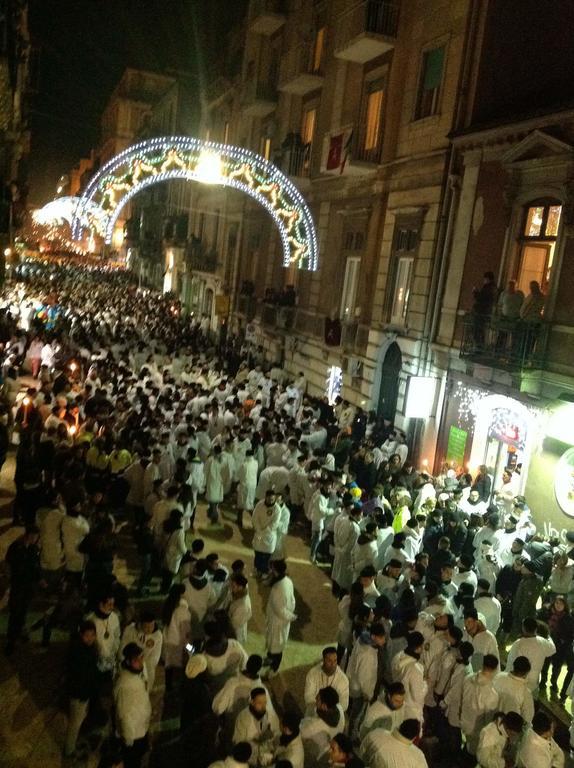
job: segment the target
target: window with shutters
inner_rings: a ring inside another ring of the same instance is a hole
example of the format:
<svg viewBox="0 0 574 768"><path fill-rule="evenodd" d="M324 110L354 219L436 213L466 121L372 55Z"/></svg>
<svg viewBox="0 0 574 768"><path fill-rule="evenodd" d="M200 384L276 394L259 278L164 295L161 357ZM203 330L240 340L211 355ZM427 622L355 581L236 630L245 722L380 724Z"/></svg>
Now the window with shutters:
<svg viewBox="0 0 574 768"><path fill-rule="evenodd" d="M382 148L385 83L383 77L365 82L361 111L361 118L359 122L360 130L359 140L356 152L357 159L367 162L379 163Z"/></svg>
<svg viewBox="0 0 574 768"><path fill-rule="evenodd" d="M390 306L390 322L394 325L405 326L406 322L417 248L419 240L419 223L397 223L395 231L392 261L394 265L394 275Z"/></svg>
<svg viewBox="0 0 574 768"><path fill-rule="evenodd" d="M355 317L355 309L357 294L358 283L360 264L360 257L355 256L346 258L345 272L341 305L341 319L349 321Z"/></svg>
<svg viewBox="0 0 574 768"><path fill-rule="evenodd" d="M445 57L445 46L441 46L425 50L422 55L421 71L417 95L417 100L415 110L415 120L429 117L438 113L439 108Z"/></svg>

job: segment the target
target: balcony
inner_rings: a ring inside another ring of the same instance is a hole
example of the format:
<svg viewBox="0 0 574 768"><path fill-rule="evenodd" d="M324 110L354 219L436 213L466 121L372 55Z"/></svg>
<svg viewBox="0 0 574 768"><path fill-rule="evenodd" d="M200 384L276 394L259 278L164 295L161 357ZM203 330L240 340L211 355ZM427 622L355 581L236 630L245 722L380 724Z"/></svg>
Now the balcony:
<svg viewBox="0 0 574 768"><path fill-rule="evenodd" d="M551 325L545 322L533 323L506 320L503 318L468 315L464 318L460 351L460 357L485 366L510 371L521 371L527 369L539 369L545 367L548 342Z"/></svg>
<svg viewBox="0 0 574 768"><path fill-rule="evenodd" d="M263 303L261 309L261 320L262 324L276 330L290 330L294 327L296 310L295 307L282 306L278 306L274 304L267 303Z"/></svg>
<svg viewBox="0 0 574 768"><path fill-rule="evenodd" d="M257 300L255 296L251 295L239 295L237 302L237 312L245 317L249 321L253 320L256 316L257 312Z"/></svg>
<svg viewBox="0 0 574 768"><path fill-rule="evenodd" d="M363 325L356 321L346 321L342 323L341 341L341 345L347 352L355 352L359 354L364 354L368 345L369 329L368 325Z"/></svg>
<svg viewBox="0 0 574 768"><path fill-rule="evenodd" d="M383 140L382 127L376 141L371 140L367 144L363 120L356 124L348 126L324 135L322 151L321 173L350 176L363 176L375 173L382 157ZM339 164L329 166L329 162L334 151ZM337 141L340 145L338 149L333 147Z"/></svg>
<svg viewBox="0 0 574 768"><path fill-rule="evenodd" d="M297 185L301 188L309 185L308 179L310 174L311 144L303 144L299 135L289 134L284 141L281 148L281 153L276 162L278 166L285 174L292 178Z"/></svg>
<svg viewBox="0 0 574 768"><path fill-rule="evenodd" d="M186 250L186 264L190 270L209 273L215 273L219 262L217 253L215 249L206 247L200 240L193 240L188 242Z"/></svg>
<svg viewBox="0 0 574 768"><path fill-rule="evenodd" d="M277 106L277 92L275 86L253 80L244 86L242 102L243 111L245 115L256 118L264 118L274 112Z"/></svg>
<svg viewBox="0 0 574 768"><path fill-rule="evenodd" d="M251 0L249 18L249 29L252 33L267 36L272 36L286 23L286 5L285 0Z"/></svg>
<svg viewBox="0 0 574 768"><path fill-rule="evenodd" d="M206 88L206 101L208 105L213 105L225 96L233 87L231 81L225 77L219 76L208 82Z"/></svg>
<svg viewBox="0 0 574 768"><path fill-rule="evenodd" d="M322 87L324 82L324 77L320 67L315 67L313 46L303 44L288 51L284 56L281 63L278 89L283 92L299 96L303 96Z"/></svg>
<svg viewBox="0 0 574 768"><path fill-rule="evenodd" d="M394 47L397 34L399 14L399 7L397 3L380 0L362 0L341 14L336 22L335 57L361 64L365 64L390 50Z"/></svg>

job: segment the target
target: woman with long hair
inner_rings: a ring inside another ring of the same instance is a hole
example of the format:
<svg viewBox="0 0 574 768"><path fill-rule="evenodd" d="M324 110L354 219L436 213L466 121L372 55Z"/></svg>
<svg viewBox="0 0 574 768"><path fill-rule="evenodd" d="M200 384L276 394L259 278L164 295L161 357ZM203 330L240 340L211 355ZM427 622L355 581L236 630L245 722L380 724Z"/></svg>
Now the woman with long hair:
<svg viewBox="0 0 574 768"><path fill-rule="evenodd" d="M571 613L564 595L556 595L551 603L544 606L539 613L539 618L543 620L548 624L550 635L556 646L556 651L554 655L546 659L542 669L540 686L543 690L546 686L549 669L552 665L551 682L551 691L558 692L558 679L563 667L566 666L566 674L563 680L560 695L561 700L566 699L568 689L574 675L574 652L573 648L574 636L574 617Z"/></svg>

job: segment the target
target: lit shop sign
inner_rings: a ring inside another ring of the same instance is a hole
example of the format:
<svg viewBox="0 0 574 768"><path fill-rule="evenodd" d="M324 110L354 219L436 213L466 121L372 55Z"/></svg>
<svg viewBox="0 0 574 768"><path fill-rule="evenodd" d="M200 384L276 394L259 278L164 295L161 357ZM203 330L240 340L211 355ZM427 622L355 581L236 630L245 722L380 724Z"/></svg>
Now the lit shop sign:
<svg viewBox="0 0 574 768"><path fill-rule="evenodd" d="M433 377L417 376L411 376L408 380L408 386L406 399L405 414L406 418L427 418L432 414L436 396L437 378Z"/></svg>
<svg viewBox="0 0 574 768"><path fill-rule="evenodd" d="M570 448L561 456L556 468L554 480L554 490L557 502L562 511L570 517L574 517L574 448Z"/></svg>

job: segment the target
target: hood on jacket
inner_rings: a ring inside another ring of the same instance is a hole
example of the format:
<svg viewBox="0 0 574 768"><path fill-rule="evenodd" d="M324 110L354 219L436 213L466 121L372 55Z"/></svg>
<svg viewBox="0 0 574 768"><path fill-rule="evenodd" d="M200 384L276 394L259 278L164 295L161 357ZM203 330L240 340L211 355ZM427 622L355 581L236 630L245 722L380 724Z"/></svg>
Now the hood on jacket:
<svg viewBox="0 0 574 768"><path fill-rule="evenodd" d="M396 671L401 679L406 672L408 668L417 663L419 661L412 656L402 651L397 656L396 667Z"/></svg>

